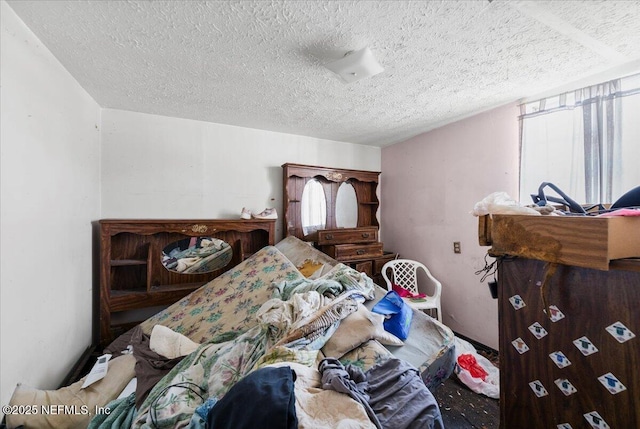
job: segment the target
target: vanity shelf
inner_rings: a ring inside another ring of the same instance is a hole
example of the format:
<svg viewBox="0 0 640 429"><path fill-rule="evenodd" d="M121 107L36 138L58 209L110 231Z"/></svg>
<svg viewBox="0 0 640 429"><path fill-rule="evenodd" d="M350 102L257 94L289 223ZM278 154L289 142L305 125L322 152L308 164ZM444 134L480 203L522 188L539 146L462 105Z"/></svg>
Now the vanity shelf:
<svg viewBox="0 0 640 429"><path fill-rule="evenodd" d="M111 266L132 266L143 265L147 265L147 261L145 260L124 259L126 260L112 260L111 262Z"/></svg>

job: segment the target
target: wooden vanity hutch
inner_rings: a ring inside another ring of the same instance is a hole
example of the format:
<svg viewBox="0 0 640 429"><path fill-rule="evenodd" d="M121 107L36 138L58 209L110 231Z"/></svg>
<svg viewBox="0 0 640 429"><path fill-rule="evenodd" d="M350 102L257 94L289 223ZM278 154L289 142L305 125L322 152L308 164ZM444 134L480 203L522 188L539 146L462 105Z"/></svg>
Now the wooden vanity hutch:
<svg viewBox="0 0 640 429"><path fill-rule="evenodd" d="M385 285L381 275L382 266L387 262L398 257L396 253L385 251L379 239L379 223L377 217L379 201L376 193L379 181L380 172L322 167L287 163L282 166L284 177L284 227L287 235L293 235L303 240L312 242L322 251L335 259L369 275L378 284ZM324 210L325 225L321 228L310 232L305 230L302 213L303 196L305 189L311 181L317 181L322 187L325 199ZM358 212L352 215L356 225L339 225L339 194L342 186L352 186L355 196L352 209Z"/></svg>

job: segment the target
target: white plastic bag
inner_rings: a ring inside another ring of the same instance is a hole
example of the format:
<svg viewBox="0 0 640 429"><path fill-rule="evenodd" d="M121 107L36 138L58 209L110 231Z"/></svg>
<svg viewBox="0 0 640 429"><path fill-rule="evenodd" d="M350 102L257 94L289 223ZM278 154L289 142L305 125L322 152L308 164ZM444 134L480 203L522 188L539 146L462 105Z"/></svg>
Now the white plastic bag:
<svg viewBox="0 0 640 429"><path fill-rule="evenodd" d="M481 216L489 214L517 214L540 215L539 212L531 208L522 206L514 200L505 192L494 192L475 204L472 214L475 216Z"/></svg>
<svg viewBox="0 0 640 429"><path fill-rule="evenodd" d="M475 393L481 394L494 399L499 399L499 369L494 366L490 361L477 353L475 349L470 343L455 336L456 358L456 363L461 355L469 354L473 356L478 364L487 374L484 380L481 378L473 377L469 371L456 364L455 373L461 382L471 389Z"/></svg>

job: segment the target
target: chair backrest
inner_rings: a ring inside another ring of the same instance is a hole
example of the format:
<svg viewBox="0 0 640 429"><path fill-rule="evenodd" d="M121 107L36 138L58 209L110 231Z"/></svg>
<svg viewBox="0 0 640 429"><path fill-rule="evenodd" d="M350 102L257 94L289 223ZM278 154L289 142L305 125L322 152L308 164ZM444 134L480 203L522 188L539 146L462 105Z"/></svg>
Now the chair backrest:
<svg viewBox="0 0 640 429"><path fill-rule="evenodd" d="M420 293L418 289L418 269L423 270L427 277L434 285L434 293L429 297L436 298L441 295L442 285L430 272L424 264L413 260L405 259L397 259L387 262L382 269L382 275L387 285L387 289L391 290L394 283L415 294ZM392 271L392 277L388 277L388 271Z"/></svg>

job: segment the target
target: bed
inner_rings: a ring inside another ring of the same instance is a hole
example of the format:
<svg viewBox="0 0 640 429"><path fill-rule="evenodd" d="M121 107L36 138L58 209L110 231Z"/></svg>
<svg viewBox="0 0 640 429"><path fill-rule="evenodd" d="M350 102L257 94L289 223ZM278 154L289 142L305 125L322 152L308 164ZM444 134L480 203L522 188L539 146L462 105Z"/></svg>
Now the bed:
<svg viewBox="0 0 640 429"><path fill-rule="evenodd" d="M201 427L253 427L294 427L307 428L442 427L438 406L430 392L452 373L455 361L454 335L448 327L422 313L414 312L410 336L402 342L382 329L382 319L369 310L387 292L365 275L334 260L294 237L288 237L275 245L264 247L242 262L116 339L105 350L112 355L107 376L85 389L80 388L83 380L56 391L44 391L23 386L16 387L10 406L63 405L65 412L54 415L7 415L8 427L122 427L142 428ZM134 377L138 383L132 394L120 394Z"/></svg>

